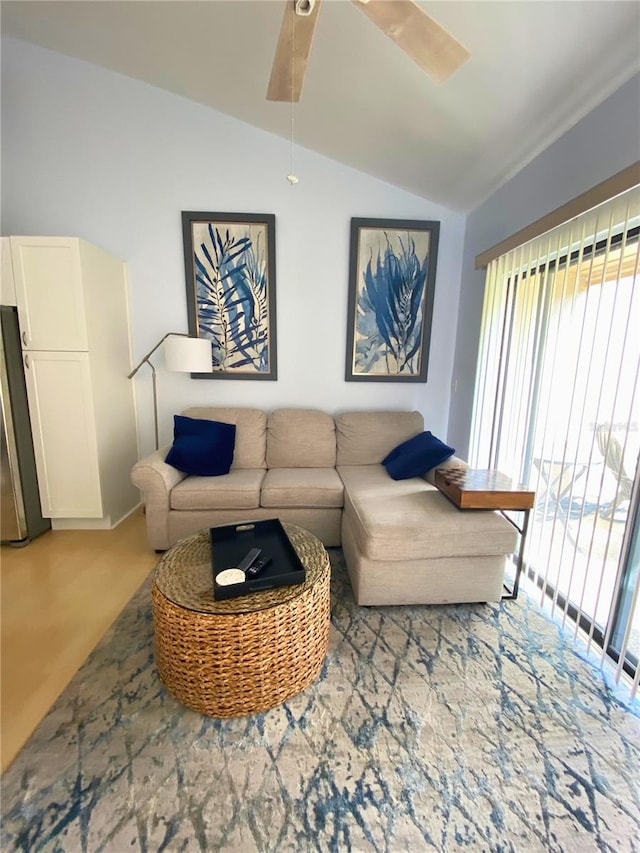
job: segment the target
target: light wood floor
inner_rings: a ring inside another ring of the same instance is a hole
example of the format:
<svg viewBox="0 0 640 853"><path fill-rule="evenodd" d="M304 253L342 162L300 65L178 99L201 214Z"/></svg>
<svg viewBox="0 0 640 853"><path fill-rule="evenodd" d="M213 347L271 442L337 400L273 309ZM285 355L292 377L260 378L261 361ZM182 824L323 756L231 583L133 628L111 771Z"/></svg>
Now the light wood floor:
<svg viewBox="0 0 640 853"><path fill-rule="evenodd" d="M0 651L0 770L6 769L94 647L157 563L158 555L147 545L142 512L137 511L112 531L49 531L21 549L3 545L0 551L1 646Z"/></svg>

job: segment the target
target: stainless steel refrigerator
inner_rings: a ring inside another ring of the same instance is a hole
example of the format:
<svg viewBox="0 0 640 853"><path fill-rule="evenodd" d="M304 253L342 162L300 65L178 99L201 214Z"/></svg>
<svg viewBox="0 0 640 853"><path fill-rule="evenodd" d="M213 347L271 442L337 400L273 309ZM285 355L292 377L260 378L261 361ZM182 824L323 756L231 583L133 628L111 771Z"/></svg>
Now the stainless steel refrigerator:
<svg viewBox="0 0 640 853"><path fill-rule="evenodd" d="M0 306L0 538L1 542L17 545L25 544L52 526L49 520L42 517L23 367L17 309L11 306Z"/></svg>

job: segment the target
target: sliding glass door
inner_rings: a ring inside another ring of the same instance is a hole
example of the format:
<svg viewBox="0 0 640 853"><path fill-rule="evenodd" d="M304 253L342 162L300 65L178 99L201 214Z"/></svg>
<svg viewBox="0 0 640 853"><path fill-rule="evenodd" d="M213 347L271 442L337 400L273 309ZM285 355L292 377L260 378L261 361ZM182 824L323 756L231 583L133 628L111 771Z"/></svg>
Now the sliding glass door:
<svg viewBox="0 0 640 853"><path fill-rule="evenodd" d="M542 604L567 627L599 645L637 681L639 628L637 527L640 367L640 276L638 248L640 195L637 189L496 260L488 267L470 460L478 466L499 468L537 491L525 556L530 581Z"/></svg>

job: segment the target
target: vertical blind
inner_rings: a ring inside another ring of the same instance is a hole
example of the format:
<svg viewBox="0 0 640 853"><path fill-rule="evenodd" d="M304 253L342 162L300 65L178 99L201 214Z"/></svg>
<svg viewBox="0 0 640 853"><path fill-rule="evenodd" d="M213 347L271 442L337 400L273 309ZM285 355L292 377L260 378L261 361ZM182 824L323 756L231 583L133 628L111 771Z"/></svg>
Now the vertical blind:
<svg viewBox="0 0 640 853"><path fill-rule="evenodd" d="M489 263L487 271L475 395L470 460L477 466L498 468L536 491L525 555L528 583L545 608L591 647L595 642L602 647L603 660L614 660L616 678L630 674L632 694L638 688L640 645L640 571L638 567L638 486L640 346L640 278L639 258L640 188L635 188Z"/></svg>

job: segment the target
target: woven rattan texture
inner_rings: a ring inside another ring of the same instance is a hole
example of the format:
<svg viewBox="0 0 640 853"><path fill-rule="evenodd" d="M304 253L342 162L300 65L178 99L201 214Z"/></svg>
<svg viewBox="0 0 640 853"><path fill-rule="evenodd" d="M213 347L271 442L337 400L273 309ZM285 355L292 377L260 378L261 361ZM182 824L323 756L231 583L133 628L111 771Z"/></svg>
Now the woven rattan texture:
<svg viewBox="0 0 640 853"><path fill-rule="evenodd" d="M253 612L293 598L303 593L308 585L312 585L328 565L328 557L322 543L305 529L290 523L283 523L284 528L306 570L306 579L303 583L250 594L227 600L217 601L213 598L213 571L209 529L205 529L181 540L163 555L155 571L154 583L168 599L181 607L208 613L226 613Z"/></svg>
<svg viewBox="0 0 640 853"><path fill-rule="evenodd" d="M162 562L171 574L179 571L185 577L200 573L202 536L209 549L208 530L181 541L163 557L155 576L152 591L157 666L162 681L175 698L187 707L212 717L238 717L260 712L276 706L308 687L320 672L328 647L330 616L330 566L327 553L321 543L307 531L293 525L286 525L287 532L307 570L307 579L304 584L246 596L270 600L247 612L234 612L232 608L237 599L212 603L216 609L209 612L178 604L168 598L158 581L163 581ZM191 602L195 590L200 589L199 596L205 598L204 590L185 581ZM291 589L297 590L294 596L281 595ZM207 583L211 584L210 562Z"/></svg>

